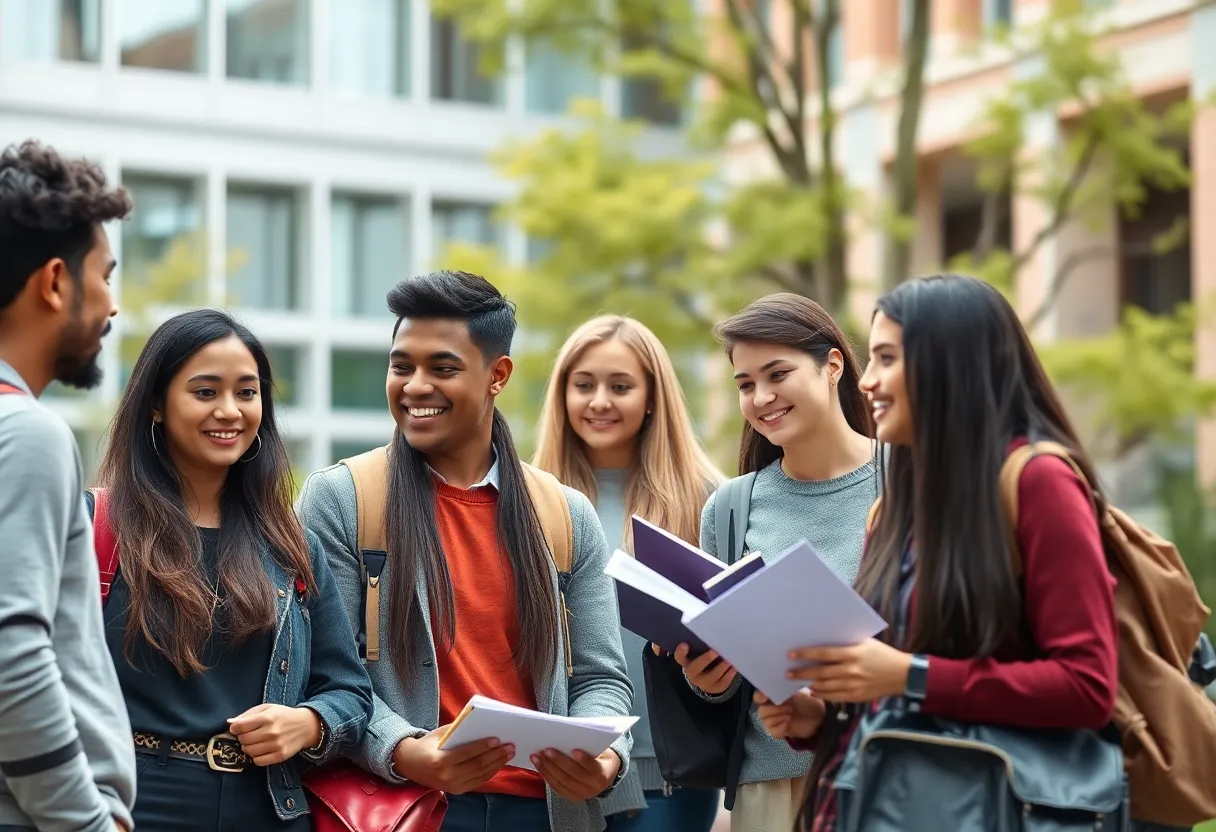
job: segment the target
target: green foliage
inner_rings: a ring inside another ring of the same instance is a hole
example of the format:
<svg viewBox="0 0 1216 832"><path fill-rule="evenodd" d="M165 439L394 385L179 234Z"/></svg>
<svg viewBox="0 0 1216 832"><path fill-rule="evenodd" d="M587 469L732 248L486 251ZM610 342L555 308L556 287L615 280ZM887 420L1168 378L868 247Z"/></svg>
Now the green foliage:
<svg viewBox="0 0 1216 832"><path fill-rule="evenodd" d="M1185 417L1208 414L1216 407L1216 382L1196 378L1194 371L1195 331L1198 317L1194 304L1183 304L1171 315L1153 316L1136 307L1128 307L1119 326L1107 335L1081 341L1064 342L1039 349L1051 377L1072 389L1101 403L1096 424L1123 438L1152 434L1170 435Z"/></svg>
<svg viewBox="0 0 1216 832"><path fill-rule="evenodd" d="M1164 468L1160 473L1159 500L1166 514L1166 536L1176 545L1188 568L1203 600L1209 607L1216 608L1216 536L1216 493L1206 493L1197 485L1196 472L1190 468ZM1206 629L1210 638L1216 639L1216 617L1209 618Z"/></svg>

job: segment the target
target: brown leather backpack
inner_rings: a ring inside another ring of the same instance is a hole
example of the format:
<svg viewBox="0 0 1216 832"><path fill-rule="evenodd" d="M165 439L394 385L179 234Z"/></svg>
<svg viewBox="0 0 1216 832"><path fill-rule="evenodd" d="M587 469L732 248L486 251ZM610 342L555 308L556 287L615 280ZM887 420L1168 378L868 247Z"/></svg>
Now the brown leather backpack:
<svg viewBox="0 0 1216 832"><path fill-rule="evenodd" d="M1116 580L1115 603L1118 626L1119 687L1112 723L1121 736L1134 820L1187 828L1216 816L1216 706L1187 674L1192 655L1211 610L1204 604L1176 547L1111 505L1102 507L1100 526L1108 567ZM1048 454L1065 459L1084 483L1086 478L1065 447L1051 442L1039 442L1014 449L1003 464L999 480L1011 531L1017 529L1018 483L1024 467L1035 455ZM866 530L872 528L881 504L877 500L871 509ZM1021 555L1013 548L1015 574L1021 574Z"/></svg>

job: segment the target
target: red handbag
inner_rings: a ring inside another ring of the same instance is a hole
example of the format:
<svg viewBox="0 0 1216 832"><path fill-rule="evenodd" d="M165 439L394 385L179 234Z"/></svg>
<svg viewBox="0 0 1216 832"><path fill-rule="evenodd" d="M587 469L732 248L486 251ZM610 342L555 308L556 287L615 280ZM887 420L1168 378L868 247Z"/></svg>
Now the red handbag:
<svg viewBox="0 0 1216 832"><path fill-rule="evenodd" d="M446 812L447 800L443 792L413 783L391 784L346 761L339 761L311 771L304 779L303 785L307 793L314 832L439 832Z"/></svg>

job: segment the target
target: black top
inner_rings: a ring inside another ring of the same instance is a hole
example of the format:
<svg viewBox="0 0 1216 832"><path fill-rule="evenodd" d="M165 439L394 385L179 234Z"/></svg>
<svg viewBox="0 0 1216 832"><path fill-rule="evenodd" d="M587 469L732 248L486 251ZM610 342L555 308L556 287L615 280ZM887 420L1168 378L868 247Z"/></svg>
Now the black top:
<svg viewBox="0 0 1216 832"><path fill-rule="evenodd" d="M263 702L265 685L274 637L273 628L254 635L236 647L228 645L222 633L213 633L203 647L199 660L208 668L205 672L183 678L164 656L150 647L142 635L138 637L128 662L124 652L124 636L130 597L120 566L105 606L106 641L114 662L134 731L149 733L169 739L205 739L228 730L226 721ZM202 562L204 574L214 583L218 572L219 529L198 528L203 542ZM222 605L218 617L223 618Z"/></svg>

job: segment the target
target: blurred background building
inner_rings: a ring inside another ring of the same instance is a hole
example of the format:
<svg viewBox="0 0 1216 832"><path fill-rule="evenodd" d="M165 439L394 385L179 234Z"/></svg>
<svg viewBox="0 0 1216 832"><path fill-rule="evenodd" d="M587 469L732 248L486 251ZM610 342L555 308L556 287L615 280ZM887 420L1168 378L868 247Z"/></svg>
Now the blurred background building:
<svg viewBox="0 0 1216 832"><path fill-rule="evenodd" d="M69 155L89 156L130 191L138 208L130 221L110 230L119 268L115 283L123 309L105 353L106 385L86 396L56 386L49 398L76 430L87 468L94 463L99 438L141 343L132 332L178 308L202 304L230 305L271 347L284 401L293 466L303 473L387 440L392 425L385 406L386 341L392 326L384 304L386 290L399 279L429 268L448 240L493 243L514 260L525 258L527 243L518 231L496 224L490 213L508 189L493 173L486 156L505 141L556 122L574 96L598 96L611 112L652 120L656 148L674 143L679 110L661 100L647 84L600 77L557 53L511 51L506 72L495 78L478 74L478 49L464 41L450 22L432 20L425 1L391 0L0 0L0 134L5 144L33 136ZM113 348L124 337L131 349Z"/></svg>

